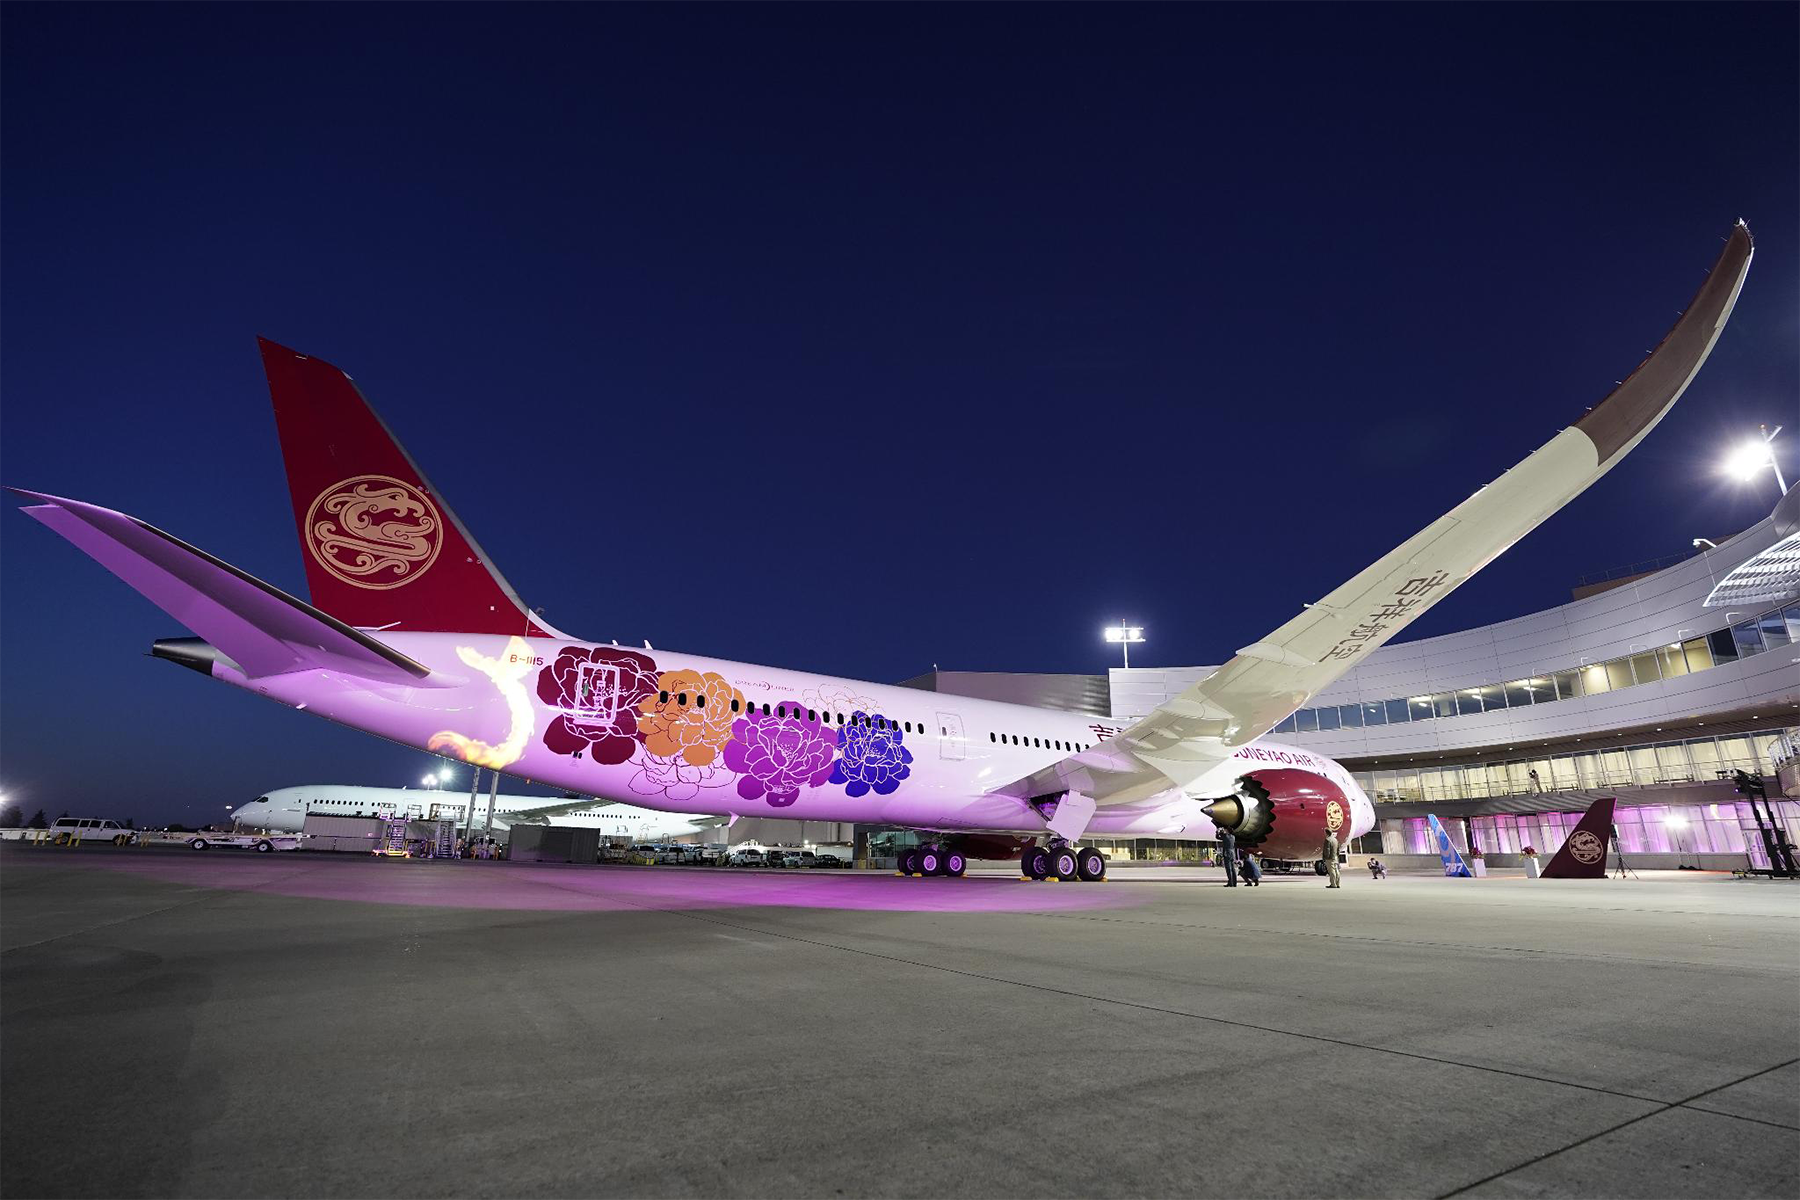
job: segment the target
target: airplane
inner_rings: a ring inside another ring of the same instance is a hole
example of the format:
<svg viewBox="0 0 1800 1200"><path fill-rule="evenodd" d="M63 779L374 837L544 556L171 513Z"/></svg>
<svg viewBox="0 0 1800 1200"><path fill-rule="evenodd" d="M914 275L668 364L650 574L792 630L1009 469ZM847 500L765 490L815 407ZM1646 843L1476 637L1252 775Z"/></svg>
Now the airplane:
<svg viewBox="0 0 1800 1200"><path fill-rule="evenodd" d="M899 860L904 875L960 876L968 858L1016 854L1027 879L1102 880L1107 859L1085 836L1214 838L1224 828L1268 858L1317 861L1327 829L1346 843L1374 828L1374 805L1337 761L1265 737L1274 726L1613 468L1667 413L1704 363L1735 305L1754 252L1750 232L1739 220L1698 292L1666 336L1615 390L1522 461L1174 698L1138 719L1107 719L566 636L525 604L341 369L260 338L305 566L309 604L137 518L83 501L16 489L28 514L88 554L198 636L157 640L152 653L274 701L414 748L593 796L672 811L865 823L918 830L927 837Z"/></svg>
<svg viewBox="0 0 1800 1200"><path fill-rule="evenodd" d="M230 815L235 827L273 832L302 832L306 815L373 815L383 812L462 821L468 816L469 798L458 792L345 785L305 785L276 789L234 809ZM673 813L579 797L563 799L516 795L493 796L493 827L503 832L516 824L537 824L596 829L608 836L629 836L636 840L671 839L719 829L724 823L717 818ZM485 827L488 797L476 797L475 821Z"/></svg>

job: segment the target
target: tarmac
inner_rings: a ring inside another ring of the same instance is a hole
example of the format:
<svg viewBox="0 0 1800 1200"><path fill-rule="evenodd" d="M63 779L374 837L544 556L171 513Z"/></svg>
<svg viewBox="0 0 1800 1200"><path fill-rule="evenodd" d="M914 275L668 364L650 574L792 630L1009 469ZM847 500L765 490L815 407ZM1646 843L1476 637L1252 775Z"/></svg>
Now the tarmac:
<svg viewBox="0 0 1800 1200"><path fill-rule="evenodd" d="M1589 882L1348 875L1338 892L1305 875L1228 891L1215 871L1121 871L1107 883L1029 883L1002 876L920 880L875 873L378 860L346 855L0 847L0 1188L6 1196L1800 1196L1800 884L1683 873Z"/></svg>

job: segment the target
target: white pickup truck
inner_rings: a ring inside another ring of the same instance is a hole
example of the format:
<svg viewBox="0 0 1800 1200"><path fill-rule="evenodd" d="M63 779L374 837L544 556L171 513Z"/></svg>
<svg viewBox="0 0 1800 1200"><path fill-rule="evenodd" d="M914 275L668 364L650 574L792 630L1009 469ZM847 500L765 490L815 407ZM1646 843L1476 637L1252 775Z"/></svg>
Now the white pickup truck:
<svg viewBox="0 0 1800 1200"><path fill-rule="evenodd" d="M58 819L45 832L50 840L57 844L65 844L73 840L95 843L109 842L115 845L125 845L133 843L138 839L136 831L128 829L109 819L100 819L63 817Z"/></svg>
<svg viewBox="0 0 1800 1200"><path fill-rule="evenodd" d="M241 834L204 831L197 833L174 835L172 840L176 840L192 849L205 850L215 847L249 848L261 853L298 850L300 838L296 835L268 834Z"/></svg>

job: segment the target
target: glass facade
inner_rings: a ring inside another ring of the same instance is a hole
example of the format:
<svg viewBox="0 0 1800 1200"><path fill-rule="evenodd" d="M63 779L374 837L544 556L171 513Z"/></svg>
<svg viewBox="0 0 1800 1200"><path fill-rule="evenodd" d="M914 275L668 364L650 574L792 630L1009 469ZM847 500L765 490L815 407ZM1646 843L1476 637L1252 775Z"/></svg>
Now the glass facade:
<svg viewBox="0 0 1800 1200"><path fill-rule="evenodd" d="M1781 650L1800 643L1800 605L1791 605L1698 638L1554 674L1485 685L1432 695L1299 710L1274 728L1272 733L1311 732L1437 719L1596 695L1685 675L1772 650Z"/></svg>
<svg viewBox="0 0 1800 1200"><path fill-rule="evenodd" d="M1695 805L1638 805L1617 807L1614 820L1620 850L1626 855L1655 853L1689 857L1704 854L1746 855L1755 866L1767 867L1766 854L1748 801ZM1518 854L1528 845L1540 853L1540 862L1547 862L1585 814L1578 811L1518 815L1506 814L1468 818L1468 827L1484 853ZM1386 822L1382 831L1381 853L1437 855L1437 849L1425 817ZM1800 825L1800 803L1776 800L1771 805L1777 823L1791 831ZM1467 852L1465 828L1461 819L1444 822L1459 850Z"/></svg>
<svg viewBox="0 0 1800 1200"><path fill-rule="evenodd" d="M1769 774L1773 758L1791 756L1800 739L1800 729L1774 729L1764 732L1707 737L1694 737L1585 751L1555 751L1536 757L1514 753L1481 763L1449 765L1436 764L1351 772L1360 786L1375 802L1473 799L1530 794L1530 771L1536 770L1543 790L1558 791L1714 780L1719 771L1742 770Z"/></svg>

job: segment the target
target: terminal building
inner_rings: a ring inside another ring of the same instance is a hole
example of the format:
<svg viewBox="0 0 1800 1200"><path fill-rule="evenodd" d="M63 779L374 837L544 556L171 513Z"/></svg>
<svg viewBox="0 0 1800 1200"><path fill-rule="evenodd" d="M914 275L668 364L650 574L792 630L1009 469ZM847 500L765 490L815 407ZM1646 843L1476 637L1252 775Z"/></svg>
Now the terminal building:
<svg viewBox="0 0 1800 1200"><path fill-rule="evenodd" d="M1800 827L1800 632L1800 487L1794 488L1763 521L1718 544L1578 587L1568 604L1478 628L1380 647L1275 729L1270 736L1334 758L1350 770L1377 805L1378 828L1358 849L1393 856L1432 854L1425 816L1435 813L1463 844L1503 866L1527 847L1551 854L1595 798L1616 797L1619 847L1630 863L1647 867L1768 867L1754 812L1727 776L1736 769L1765 776L1774 817L1792 834ZM1142 715L1196 683L1214 667L1112 669L1107 676L935 672L908 682L930 690L1126 718ZM1140 856L1147 848L1120 846L1115 851Z"/></svg>

